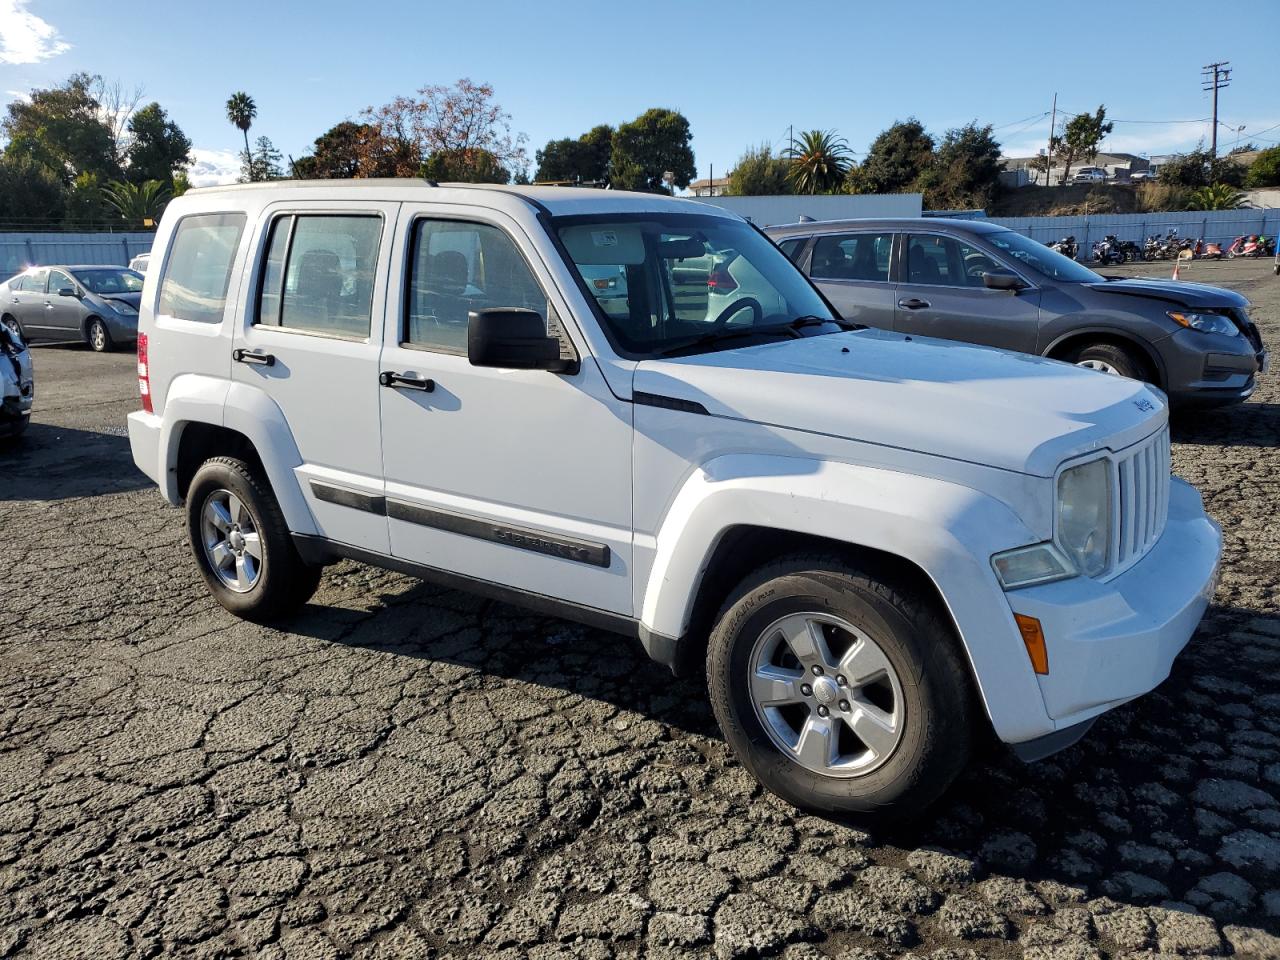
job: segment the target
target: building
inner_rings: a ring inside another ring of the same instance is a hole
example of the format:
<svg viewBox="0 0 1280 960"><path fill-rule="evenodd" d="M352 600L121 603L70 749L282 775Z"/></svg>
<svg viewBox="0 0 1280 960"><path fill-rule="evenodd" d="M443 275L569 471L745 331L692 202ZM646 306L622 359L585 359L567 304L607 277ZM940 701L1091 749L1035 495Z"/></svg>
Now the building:
<svg viewBox="0 0 1280 960"><path fill-rule="evenodd" d="M1129 153L1118 153L1100 152L1092 159L1083 159L1073 162L1071 169L1073 173L1082 166L1095 166L1106 170L1109 179L1125 183L1133 173L1150 168L1156 160ZM1043 185L1045 180L1044 171L1035 169L1032 164L1042 158L1038 155L1030 157L1002 157L1006 172L1013 173L1017 180L1022 180L1017 171L1025 171L1026 183ZM1065 175L1065 165L1055 162L1051 172L1049 183L1058 183ZM1010 180L1009 185L1020 185Z"/></svg>
<svg viewBox="0 0 1280 960"><path fill-rule="evenodd" d="M690 183L686 196L698 198L717 197L726 195L729 183L728 175L711 179L699 179Z"/></svg>

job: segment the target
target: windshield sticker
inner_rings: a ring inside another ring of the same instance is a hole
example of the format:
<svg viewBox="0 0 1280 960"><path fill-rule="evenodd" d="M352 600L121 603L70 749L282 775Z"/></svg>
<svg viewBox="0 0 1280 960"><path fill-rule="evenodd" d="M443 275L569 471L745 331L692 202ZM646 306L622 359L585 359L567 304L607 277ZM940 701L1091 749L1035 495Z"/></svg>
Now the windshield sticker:
<svg viewBox="0 0 1280 960"><path fill-rule="evenodd" d="M592 231L592 236L595 247L612 247L617 246L618 241L615 231Z"/></svg>

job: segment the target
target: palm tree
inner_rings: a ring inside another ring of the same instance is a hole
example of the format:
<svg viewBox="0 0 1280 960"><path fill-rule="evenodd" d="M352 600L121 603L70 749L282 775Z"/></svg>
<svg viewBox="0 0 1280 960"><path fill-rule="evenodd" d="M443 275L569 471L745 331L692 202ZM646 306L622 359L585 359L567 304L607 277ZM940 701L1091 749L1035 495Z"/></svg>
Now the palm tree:
<svg viewBox="0 0 1280 960"><path fill-rule="evenodd" d="M798 193L810 194L835 192L840 188L851 162L852 154L845 140L836 136L834 131L811 130L802 133L798 142L792 144L787 151L791 164L788 175Z"/></svg>
<svg viewBox="0 0 1280 960"><path fill-rule="evenodd" d="M147 220L158 221L165 207L172 196L172 191L168 184L157 180L150 180L140 184L121 182L111 182L101 190L105 201L120 214L121 218L131 224L140 225Z"/></svg>
<svg viewBox="0 0 1280 960"><path fill-rule="evenodd" d="M1216 183L1195 190L1190 193L1186 209L1199 211L1234 210L1242 209L1248 206L1246 194L1225 183Z"/></svg>
<svg viewBox="0 0 1280 960"><path fill-rule="evenodd" d="M242 91L233 94L226 102L227 119L243 133L245 142L245 155L250 156L248 133L253 121L256 117L257 109L253 98L246 93Z"/></svg>

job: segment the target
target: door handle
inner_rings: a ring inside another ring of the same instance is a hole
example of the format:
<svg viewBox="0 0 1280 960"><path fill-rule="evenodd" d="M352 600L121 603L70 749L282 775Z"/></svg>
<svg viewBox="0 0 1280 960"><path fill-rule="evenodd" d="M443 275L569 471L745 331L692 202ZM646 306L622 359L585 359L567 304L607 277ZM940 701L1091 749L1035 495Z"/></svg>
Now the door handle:
<svg viewBox="0 0 1280 960"><path fill-rule="evenodd" d="M386 387L417 390L429 393L434 391L436 385L432 379L422 378L390 371L385 371L379 374L379 382Z"/></svg>
<svg viewBox="0 0 1280 960"><path fill-rule="evenodd" d="M928 308L931 304L927 301L916 298L906 298L898 300L898 306L907 309L912 310Z"/></svg>
<svg viewBox="0 0 1280 960"><path fill-rule="evenodd" d="M267 366L273 366L275 362L275 358L272 354L247 351L238 347L232 354L232 358L235 362Z"/></svg>

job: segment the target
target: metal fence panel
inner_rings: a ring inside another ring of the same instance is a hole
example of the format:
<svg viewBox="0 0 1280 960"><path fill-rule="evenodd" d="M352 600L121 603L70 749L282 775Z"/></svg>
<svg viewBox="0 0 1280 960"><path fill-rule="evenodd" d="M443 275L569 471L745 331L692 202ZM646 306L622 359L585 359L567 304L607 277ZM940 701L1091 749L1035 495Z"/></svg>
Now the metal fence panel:
<svg viewBox="0 0 1280 960"><path fill-rule="evenodd" d="M1131 240L1141 244L1150 235L1164 236L1174 228L1183 238L1198 239L1225 245L1238 236L1255 234L1273 237L1280 228L1280 209L1247 209L1226 211L1198 211L1047 217L991 218L990 222L1003 225L1040 242L1049 243L1070 235L1074 235L1079 245L1081 260L1091 256L1091 244L1113 233L1120 240Z"/></svg>
<svg viewBox="0 0 1280 960"><path fill-rule="evenodd" d="M30 266L57 264L83 264L126 265L133 256L150 251L154 238L154 232L129 232L125 233L0 233L0 281Z"/></svg>

